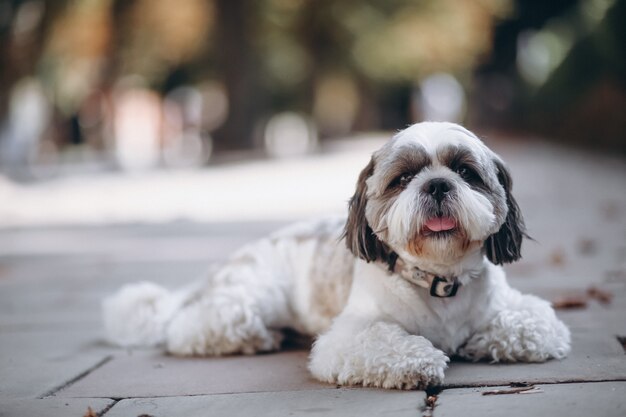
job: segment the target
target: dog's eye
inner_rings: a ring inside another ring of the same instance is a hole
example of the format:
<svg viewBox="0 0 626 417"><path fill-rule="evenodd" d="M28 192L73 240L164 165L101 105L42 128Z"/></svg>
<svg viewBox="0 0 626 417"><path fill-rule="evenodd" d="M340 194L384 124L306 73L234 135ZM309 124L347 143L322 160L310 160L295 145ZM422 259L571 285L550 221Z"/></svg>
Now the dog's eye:
<svg viewBox="0 0 626 417"><path fill-rule="evenodd" d="M413 179L414 175L412 174L405 174L401 176L399 180L399 184L404 187Z"/></svg>
<svg viewBox="0 0 626 417"><path fill-rule="evenodd" d="M400 187L405 188L411 181L414 178L415 174L411 173L405 173L395 178L390 184L388 188L393 188Z"/></svg>
<svg viewBox="0 0 626 417"><path fill-rule="evenodd" d="M457 174L467 182L480 181L480 178L476 172L470 168L464 165L460 165L456 170Z"/></svg>

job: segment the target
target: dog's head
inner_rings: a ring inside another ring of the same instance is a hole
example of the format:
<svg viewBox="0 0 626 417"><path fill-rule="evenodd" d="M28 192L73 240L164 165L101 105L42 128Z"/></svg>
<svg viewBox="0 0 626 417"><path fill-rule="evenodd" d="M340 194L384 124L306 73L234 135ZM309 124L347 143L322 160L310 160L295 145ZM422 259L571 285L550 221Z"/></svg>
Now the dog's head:
<svg viewBox="0 0 626 417"><path fill-rule="evenodd" d="M521 257L521 245L524 234L524 225L519 208L511 193L512 183L509 172L499 157L485 146L474 134L459 125L448 123L425 122L416 124L402 131L375 153L359 177L356 191L350 202L349 214L344 233L348 247L355 255L367 261L384 261L393 267L397 256L416 262L425 261L442 265L455 265L470 251L484 250L489 260L496 264L512 262Z"/></svg>

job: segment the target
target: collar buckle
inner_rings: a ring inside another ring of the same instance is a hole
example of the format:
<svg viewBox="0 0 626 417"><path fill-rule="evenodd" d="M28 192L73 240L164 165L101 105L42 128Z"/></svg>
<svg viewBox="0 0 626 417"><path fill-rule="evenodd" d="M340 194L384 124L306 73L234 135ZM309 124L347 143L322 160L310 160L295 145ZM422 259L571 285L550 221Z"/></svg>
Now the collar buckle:
<svg viewBox="0 0 626 417"><path fill-rule="evenodd" d="M458 279L453 279L453 281L449 282L444 278L437 276L435 276L432 281L430 288L430 295L434 297L441 298L446 298L455 296L459 286Z"/></svg>

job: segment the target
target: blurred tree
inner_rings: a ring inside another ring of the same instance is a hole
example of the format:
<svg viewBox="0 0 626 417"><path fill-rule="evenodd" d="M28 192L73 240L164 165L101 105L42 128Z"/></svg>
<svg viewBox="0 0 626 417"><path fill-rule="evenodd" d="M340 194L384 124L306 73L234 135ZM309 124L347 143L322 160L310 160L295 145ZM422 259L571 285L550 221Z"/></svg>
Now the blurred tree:
<svg viewBox="0 0 626 417"><path fill-rule="evenodd" d="M521 117L525 112L523 101L527 99L530 93L528 86L520 77L517 64L520 37L524 32L538 30L545 26L547 22L569 12L578 4L580 0L514 0L513 11L509 17L498 22L494 29L492 44L492 51L476 69L473 78L472 104L470 118L472 124L523 129L528 121Z"/></svg>
<svg viewBox="0 0 626 417"><path fill-rule="evenodd" d="M216 17L215 38L215 56L218 74L225 86L228 99L228 116L225 122L215 133L215 143L216 149L238 149L255 147L254 138L254 133L256 126L260 121L261 113L264 106L266 92L261 83L261 79L258 52L255 43L259 28L258 24L260 9L260 2L253 0L215 0Z"/></svg>
<svg viewBox="0 0 626 417"><path fill-rule="evenodd" d="M623 113L626 106L626 24L626 1L618 0L609 9L599 24L588 34L580 39L571 49L565 58L531 100L530 105L531 126L549 134L556 135L570 143L574 143L619 150L622 154L626 154L626 118Z"/></svg>
<svg viewBox="0 0 626 417"><path fill-rule="evenodd" d="M408 109L411 89L424 77L438 71L445 71L465 78L478 62L489 53L491 45L491 32L496 20L505 17L510 11L510 1L474 0L461 2L450 0L429 1L393 0L348 0L339 2L327 0L293 1L269 0L262 3L269 9L266 21L273 23L268 30L262 32L265 41L262 48L265 67L277 84L282 83L285 90L299 93L300 100L294 97L290 99L310 114L325 79L345 79L357 87L359 108L354 124L360 130L396 127L411 122Z"/></svg>
<svg viewBox="0 0 626 417"><path fill-rule="evenodd" d="M626 102L626 27L623 23L626 19L626 0L558 0L550 2L539 0L515 0L515 13L496 27L493 54L475 72L475 92L472 98L472 123L487 126L549 135L567 143L617 150L626 155L626 119L622 115Z"/></svg>
<svg viewBox="0 0 626 417"><path fill-rule="evenodd" d="M99 86L102 76L102 65L110 45L111 35L113 31L110 18L110 0L94 0L78 2L80 1L68 1L66 5L54 19L47 34L44 47L40 54L39 64L41 73L40 77L46 85L50 95L61 112L68 117L77 111L78 107L86 95L95 87Z"/></svg>
<svg viewBox="0 0 626 417"><path fill-rule="evenodd" d="M216 150L256 147L255 132L275 112L290 109L314 116L322 128L322 134L346 133L354 129L396 128L411 121L409 113L411 92L423 77L438 71L448 72L463 80L490 50L492 25L510 11L511 0L422 0L347 0L339 2L324 0L0 0L0 58L5 62L0 71L0 114L6 114L7 95L15 81L24 75L36 73L44 81L62 117L74 117L80 105L94 90L111 91L118 81L131 74L154 90L165 92L181 84L212 79L222 83L228 96L228 115L224 123L214 134ZM43 10L41 17L26 37L19 35L22 23L34 20L32 10Z"/></svg>
<svg viewBox="0 0 626 417"><path fill-rule="evenodd" d="M0 127L7 113L9 100L13 85L23 77L36 75L37 68L49 33L53 24L65 8L67 0L60 0L52 2L45 2L41 0L0 0Z"/></svg>

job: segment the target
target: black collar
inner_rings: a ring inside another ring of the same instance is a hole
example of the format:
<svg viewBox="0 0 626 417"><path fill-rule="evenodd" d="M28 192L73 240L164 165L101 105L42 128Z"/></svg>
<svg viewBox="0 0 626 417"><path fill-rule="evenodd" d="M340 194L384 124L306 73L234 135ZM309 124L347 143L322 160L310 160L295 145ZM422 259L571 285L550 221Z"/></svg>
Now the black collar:
<svg viewBox="0 0 626 417"><path fill-rule="evenodd" d="M423 288L428 288L431 296L439 298L446 298L455 296L460 285L458 277L454 276L448 277L443 277L433 273L425 271L417 267L409 265L400 258L398 258L395 263L393 272L399 275L406 280L414 284Z"/></svg>
<svg viewBox="0 0 626 417"><path fill-rule="evenodd" d="M409 265L394 253L394 260L388 264L387 270L400 276L410 283L425 289L428 289L431 296L439 298L446 298L455 296L461 284L457 276L443 277L436 274L425 271L417 267ZM383 267L382 263L377 265Z"/></svg>

